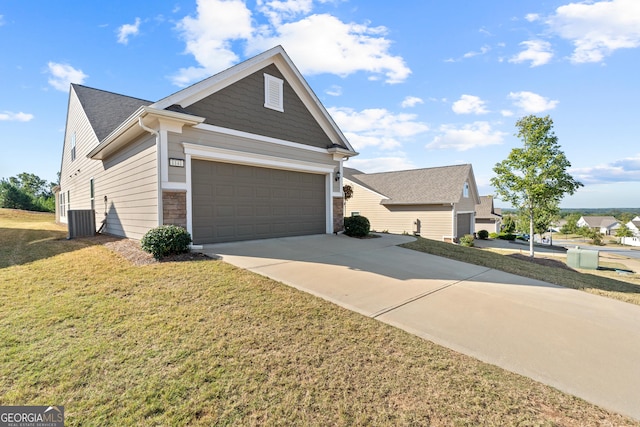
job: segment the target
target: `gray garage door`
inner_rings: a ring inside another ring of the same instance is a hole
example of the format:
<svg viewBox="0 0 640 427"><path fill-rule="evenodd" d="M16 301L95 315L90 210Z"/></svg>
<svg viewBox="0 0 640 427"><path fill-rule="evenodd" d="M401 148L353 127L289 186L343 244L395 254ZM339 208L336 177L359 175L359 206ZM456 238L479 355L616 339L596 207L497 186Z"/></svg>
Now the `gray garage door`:
<svg viewBox="0 0 640 427"><path fill-rule="evenodd" d="M467 234L471 233L471 213L465 214L457 214L457 237L461 237Z"/></svg>
<svg viewBox="0 0 640 427"><path fill-rule="evenodd" d="M208 161L194 160L192 164L193 214L193 238L195 244L223 242L326 233L326 216L325 175L314 174Z"/></svg>

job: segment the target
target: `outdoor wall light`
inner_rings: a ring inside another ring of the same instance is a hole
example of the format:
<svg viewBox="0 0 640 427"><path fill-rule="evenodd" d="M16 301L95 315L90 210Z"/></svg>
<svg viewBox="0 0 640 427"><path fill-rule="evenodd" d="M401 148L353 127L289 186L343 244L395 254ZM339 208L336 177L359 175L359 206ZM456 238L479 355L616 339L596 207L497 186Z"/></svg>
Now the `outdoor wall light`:
<svg viewBox="0 0 640 427"><path fill-rule="evenodd" d="M339 181L341 176L340 171L337 171L335 175L335 181Z"/></svg>

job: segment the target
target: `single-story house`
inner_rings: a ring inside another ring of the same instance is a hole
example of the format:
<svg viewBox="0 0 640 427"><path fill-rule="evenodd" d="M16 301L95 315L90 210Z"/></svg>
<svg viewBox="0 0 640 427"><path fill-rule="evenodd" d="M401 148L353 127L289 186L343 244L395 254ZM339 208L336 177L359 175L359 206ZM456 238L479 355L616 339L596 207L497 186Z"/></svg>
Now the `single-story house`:
<svg viewBox="0 0 640 427"><path fill-rule="evenodd" d="M635 237L640 237L640 216L637 216L630 221L625 225L632 231Z"/></svg>
<svg viewBox="0 0 640 427"><path fill-rule="evenodd" d="M619 222L612 216L582 216L576 223L578 227L588 227L597 231L605 235L609 235L614 234L614 232L619 226Z"/></svg>
<svg viewBox="0 0 640 427"><path fill-rule="evenodd" d="M139 239L149 230L164 223L184 226L197 244L335 232L343 228L342 162L356 153L282 47L278 46L202 81L154 102L75 84L71 84L61 165L61 179L57 194L57 220L66 224L68 211L95 209L96 225L105 220L104 233Z"/></svg>
<svg viewBox="0 0 640 427"><path fill-rule="evenodd" d="M494 207L494 201L493 196L489 195L487 196L480 196L480 204L476 206L475 223L475 231L476 233L481 230L485 230L490 233L500 233L502 221L501 209Z"/></svg>
<svg viewBox="0 0 640 427"><path fill-rule="evenodd" d="M443 241L455 241L465 235L474 233L476 205L481 202L471 164L458 165L410 170L367 174L352 168L344 168L344 185L350 185L353 191L352 198L346 201L345 216L362 215L369 219L372 230L414 234L431 239Z"/></svg>

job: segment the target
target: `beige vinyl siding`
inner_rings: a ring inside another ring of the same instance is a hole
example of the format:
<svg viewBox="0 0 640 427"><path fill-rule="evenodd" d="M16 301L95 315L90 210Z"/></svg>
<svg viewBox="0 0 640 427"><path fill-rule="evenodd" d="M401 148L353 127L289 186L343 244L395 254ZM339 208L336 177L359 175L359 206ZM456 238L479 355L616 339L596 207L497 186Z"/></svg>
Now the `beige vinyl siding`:
<svg viewBox="0 0 640 427"><path fill-rule="evenodd" d="M151 135L144 136L103 161L88 159L87 154L100 143L93 131L77 97L72 89L70 96L61 173L61 192L69 192L71 200L70 209L91 209L90 181L93 177L96 215L96 227L100 227L105 211L104 196L108 196L106 210L108 214L106 233L137 239L141 238L144 233L158 224L158 183L157 178L155 137ZM70 151L71 140L74 130L76 134L76 158L72 162ZM61 218L61 222L66 222L66 218Z"/></svg>
<svg viewBox="0 0 640 427"><path fill-rule="evenodd" d="M345 216L351 216L354 211L369 219L373 231L386 231L397 234L407 233L412 234L417 230L416 221L420 220L420 233L422 237L441 241L451 237L452 231L452 210L451 206L433 205L380 205L384 197L345 178L345 184L352 185L354 196L346 202Z"/></svg>
<svg viewBox="0 0 640 427"><path fill-rule="evenodd" d="M150 134L145 136L104 161L104 172L100 177L99 186L100 190L96 193L98 198L107 195L107 232L113 234L136 239L140 239L148 230L158 225L158 182L156 166L156 154L155 137Z"/></svg>
<svg viewBox="0 0 640 427"><path fill-rule="evenodd" d="M90 209L90 179L97 176L101 170L99 162L87 159L86 154L99 143L93 131L78 99L73 89L70 94L67 122L63 147L60 184L62 194L70 194L71 203L67 205L66 209ZM71 160L71 142L75 131L76 155L75 160ZM61 215L61 222L67 223L67 216ZM102 221L101 216L96 222Z"/></svg>

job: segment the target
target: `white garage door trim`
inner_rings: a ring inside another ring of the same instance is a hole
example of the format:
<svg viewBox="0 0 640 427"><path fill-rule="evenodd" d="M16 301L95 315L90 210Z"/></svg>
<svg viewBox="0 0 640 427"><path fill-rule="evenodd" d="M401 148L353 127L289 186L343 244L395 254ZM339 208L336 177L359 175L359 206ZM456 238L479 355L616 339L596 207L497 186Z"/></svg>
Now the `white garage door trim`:
<svg viewBox="0 0 640 427"><path fill-rule="evenodd" d="M297 160L244 152L183 142L186 159L185 163L187 187L187 230L193 236L192 176L192 159L206 160L278 169L320 174L325 175L326 233L333 234L333 203L332 196L333 192L334 166L330 165L325 165Z"/></svg>

